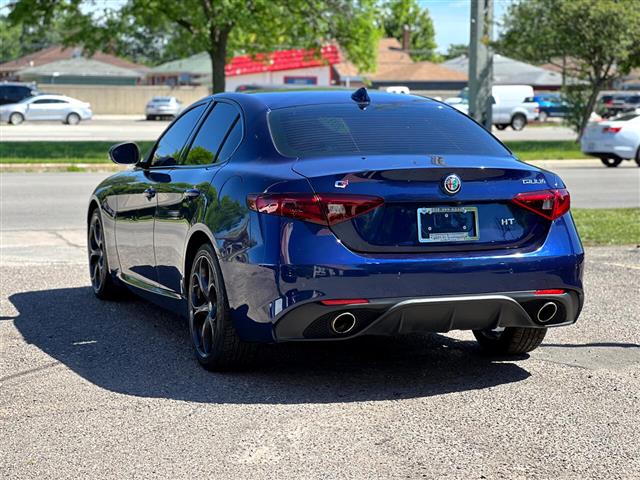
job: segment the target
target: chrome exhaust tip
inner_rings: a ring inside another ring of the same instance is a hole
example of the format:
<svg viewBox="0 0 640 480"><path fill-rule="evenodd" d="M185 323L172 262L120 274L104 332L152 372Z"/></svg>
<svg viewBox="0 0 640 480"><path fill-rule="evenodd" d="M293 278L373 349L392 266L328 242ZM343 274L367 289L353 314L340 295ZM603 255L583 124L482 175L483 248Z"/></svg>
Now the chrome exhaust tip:
<svg viewBox="0 0 640 480"><path fill-rule="evenodd" d="M555 316L558 310L558 305L554 302L547 302L540 308L537 314L537 320L541 323L546 323L552 320Z"/></svg>
<svg viewBox="0 0 640 480"><path fill-rule="evenodd" d="M334 333L343 335L348 333L353 330L356 324L356 317L352 313L348 312L343 312L338 315L332 320L330 325L332 330Z"/></svg>

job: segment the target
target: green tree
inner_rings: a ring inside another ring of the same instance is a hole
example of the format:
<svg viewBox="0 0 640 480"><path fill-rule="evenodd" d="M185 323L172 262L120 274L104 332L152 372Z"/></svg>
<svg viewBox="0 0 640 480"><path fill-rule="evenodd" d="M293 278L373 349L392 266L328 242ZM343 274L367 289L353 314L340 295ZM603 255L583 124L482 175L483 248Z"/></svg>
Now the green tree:
<svg viewBox="0 0 640 480"><path fill-rule="evenodd" d="M498 43L502 53L526 61L545 63L553 63L562 67L565 73L584 82L584 86L568 86L566 93L575 100L572 107L573 111L569 117L574 128L581 135L595 106L600 91L621 75L628 73L630 69L640 65L640 0L574 0L568 1L546 0L520 0L508 9L503 20L503 31Z"/></svg>
<svg viewBox="0 0 640 480"><path fill-rule="evenodd" d="M443 56L443 60L447 60L458 57L462 55L469 55L469 44L450 44L446 52Z"/></svg>
<svg viewBox="0 0 640 480"><path fill-rule="evenodd" d="M0 18L0 63L15 59L55 44L61 43L63 36L62 32L65 19L58 15L52 17L49 24L49 28L44 29L37 25L32 25L27 22L13 22L6 16L2 15Z"/></svg>
<svg viewBox="0 0 640 480"><path fill-rule="evenodd" d="M20 22L46 25L56 12L73 13L74 23L68 27L64 41L68 44L82 43L90 49L115 50L117 35L131 35L137 28L146 28L153 31L164 28L181 33L192 51L207 51L212 62L212 87L214 92L225 91L224 65L235 53L255 54L281 48L306 48L318 51L321 46L332 41L338 42L349 59L361 69L371 71L375 68L377 42L379 31L375 23L376 13L375 0L185 0L169 2L154 0L130 0L119 10L107 8L100 12L83 13L78 0L16 0L10 6L9 18L14 25Z"/></svg>
<svg viewBox="0 0 640 480"><path fill-rule="evenodd" d="M413 59L418 61L425 60L437 60L438 56L436 52L435 29L431 18L428 9L420 7L416 0L389 0L383 6L383 25L385 36L395 38L402 42L405 26L409 27L410 35L410 55Z"/></svg>

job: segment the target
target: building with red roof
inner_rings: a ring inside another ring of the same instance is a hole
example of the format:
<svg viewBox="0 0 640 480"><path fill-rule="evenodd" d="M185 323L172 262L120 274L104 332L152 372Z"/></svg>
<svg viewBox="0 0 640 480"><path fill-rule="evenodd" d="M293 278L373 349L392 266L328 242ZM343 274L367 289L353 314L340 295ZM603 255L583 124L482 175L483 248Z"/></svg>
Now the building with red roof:
<svg viewBox="0 0 640 480"><path fill-rule="evenodd" d="M225 66L226 90L232 91L240 87L251 85L306 85L329 86L334 82L332 66L340 62L340 53L335 45L327 45L318 52L302 49L281 50L266 54L236 56ZM211 61L207 53L203 52L187 58L166 63L151 69L147 76L148 83L155 85L184 85L207 84L211 82Z"/></svg>

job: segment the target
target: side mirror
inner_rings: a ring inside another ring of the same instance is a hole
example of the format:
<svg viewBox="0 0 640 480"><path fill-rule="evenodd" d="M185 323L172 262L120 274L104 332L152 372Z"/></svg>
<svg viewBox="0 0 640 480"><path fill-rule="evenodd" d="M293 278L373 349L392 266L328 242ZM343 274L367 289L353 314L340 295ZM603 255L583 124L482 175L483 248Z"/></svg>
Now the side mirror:
<svg viewBox="0 0 640 480"><path fill-rule="evenodd" d="M139 148L135 142L125 142L112 146L109 151L109 157L113 163L125 165L130 165L138 163L140 159L140 153Z"/></svg>

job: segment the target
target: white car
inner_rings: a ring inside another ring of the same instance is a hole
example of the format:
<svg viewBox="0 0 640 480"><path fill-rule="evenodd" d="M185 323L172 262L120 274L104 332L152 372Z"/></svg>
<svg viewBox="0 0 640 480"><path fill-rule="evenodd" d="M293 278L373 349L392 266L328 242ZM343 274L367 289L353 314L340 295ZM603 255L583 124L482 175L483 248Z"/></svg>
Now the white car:
<svg viewBox="0 0 640 480"><path fill-rule="evenodd" d="M73 125L79 124L81 120L88 120L92 118L92 112L90 104L67 96L50 94L44 94L25 98L19 102L0 106L0 121L14 125L18 125L25 121L60 121L66 124Z"/></svg>
<svg viewBox="0 0 640 480"><path fill-rule="evenodd" d="M155 96L147 104L145 110L146 120L166 119L174 119L184 108L181 102L176 97L170 96Z"/></svg>
<svg viewBox="0 0 640 480"><path fill-rule="evenodd" d="M589 123L586 128L581 139L581 149L583 153L600 158L603 164L609 167L616 167L624 160L635 160L640 167L640 112L633 112L619 116L607 121Z"/></svg>

